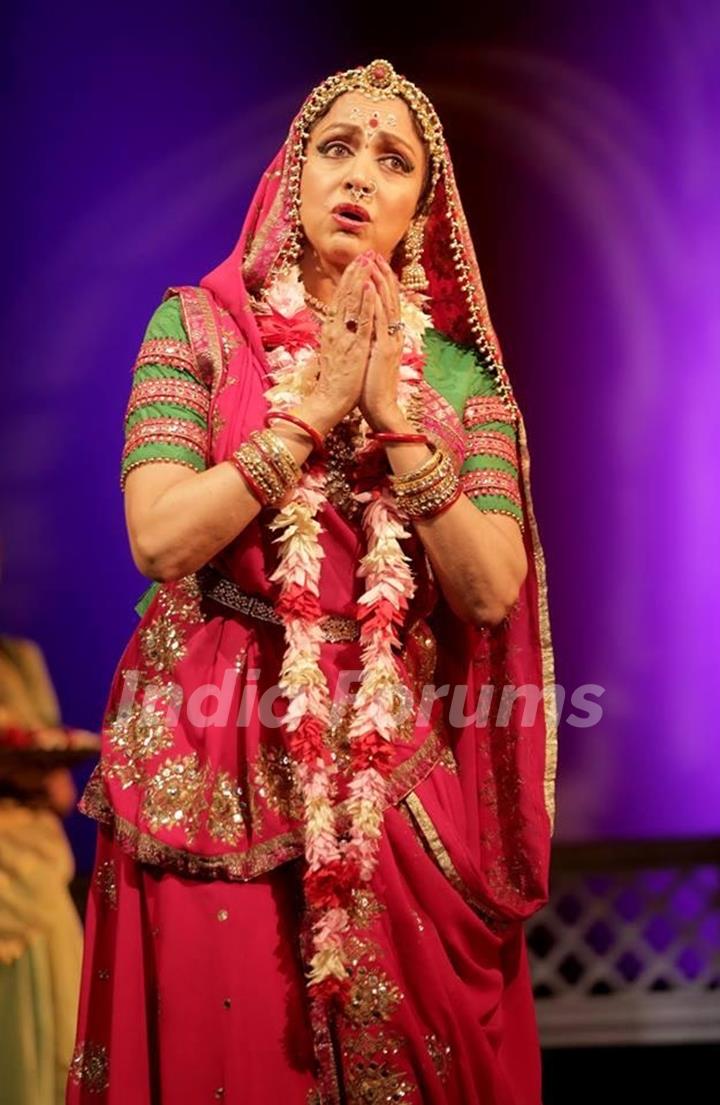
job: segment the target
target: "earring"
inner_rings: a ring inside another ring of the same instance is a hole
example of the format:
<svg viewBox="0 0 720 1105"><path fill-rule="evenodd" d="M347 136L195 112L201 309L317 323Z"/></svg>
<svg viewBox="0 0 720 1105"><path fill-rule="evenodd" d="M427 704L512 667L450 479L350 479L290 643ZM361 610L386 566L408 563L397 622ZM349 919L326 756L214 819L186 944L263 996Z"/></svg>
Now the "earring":
<svg viewBox="0 0 720 1105"><path fill-rule="evenodd" d="M424 243L424 236L425 218L420 218L412 223L403 240L404 250L406 260L402 270L401 281L404 286L411 290L425 290L428 286L427 276L421 262Z"/></svg>

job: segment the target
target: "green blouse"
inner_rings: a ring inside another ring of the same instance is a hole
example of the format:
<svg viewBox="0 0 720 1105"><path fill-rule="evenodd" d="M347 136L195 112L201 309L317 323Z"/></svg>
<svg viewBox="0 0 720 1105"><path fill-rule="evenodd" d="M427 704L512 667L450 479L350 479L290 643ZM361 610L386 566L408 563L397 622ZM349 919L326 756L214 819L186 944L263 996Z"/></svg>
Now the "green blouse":
<svg viewBox="0 0 720 1105"><path fill-rule="evenodd" d="M175 462L202 472L207 466L207 451L209 395L206 381L199 375L181 315L179 297L174 295L161 303L150 319L133 372L133 379L125 420L125 443L121 465L121 488L132 468L151 462ZM525 528L518 482L517 427L509 418L492 374L483 364L476 348L462 345L430 327L424 338L426 354L425 379L452 407L464 425L469 451L459 473L464 491L479 510L509 514ZM152 587L137 607L138 613L151 596Z"/></svg>

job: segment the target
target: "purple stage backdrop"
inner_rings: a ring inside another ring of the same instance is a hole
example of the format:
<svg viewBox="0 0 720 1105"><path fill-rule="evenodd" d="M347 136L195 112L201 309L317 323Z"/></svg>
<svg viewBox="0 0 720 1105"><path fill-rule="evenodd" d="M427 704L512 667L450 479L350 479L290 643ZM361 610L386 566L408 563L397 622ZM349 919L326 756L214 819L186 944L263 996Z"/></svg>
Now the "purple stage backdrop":
<svg viewBox="0 0 720 1105"><path fill-rule="evenodd" d="M65 7L30 0L12 18L7 35L5 200L7 245L2 306L6 352L2 483L2 632L31 636L45 649L68 723L98 729L113 671L136 617L132 608L145 586L129 555L118 476L129 371L148 319L169 284L194 283L232 249L249 197L307 90L330 72L383 56L426 89L444 120L494 319L529 432L535 505L546 551L560 713L557 840L710 834L720 831L720 763L711 693L718 681L717 429L719 234L717 57L720 50L720 8L710 0L495 4L432 28L406 8L344 22L336 9L268 6L266 16L234 3ZM94 827L77 813L68 822L82 869L90 864ZM590 711L572 704L584 692Z"/></svg>

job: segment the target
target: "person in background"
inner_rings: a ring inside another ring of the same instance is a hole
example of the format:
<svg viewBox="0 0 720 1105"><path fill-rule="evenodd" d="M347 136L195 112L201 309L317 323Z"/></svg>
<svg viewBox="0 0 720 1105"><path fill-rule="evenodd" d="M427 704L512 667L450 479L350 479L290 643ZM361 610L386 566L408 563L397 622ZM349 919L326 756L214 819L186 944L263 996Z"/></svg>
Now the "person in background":
<svg viewBox="0 0 720 1105"><path fill-rule="evenodd" d="M62 1105L73 1046L82 954L82 924L68 888L74 874L74 857L60 821L73 809L77 794L68 764L98 751L99 739L91 733L62 726L58 701L41 649L31 640L0 634L0 1100L3 1105Z"/></svg>

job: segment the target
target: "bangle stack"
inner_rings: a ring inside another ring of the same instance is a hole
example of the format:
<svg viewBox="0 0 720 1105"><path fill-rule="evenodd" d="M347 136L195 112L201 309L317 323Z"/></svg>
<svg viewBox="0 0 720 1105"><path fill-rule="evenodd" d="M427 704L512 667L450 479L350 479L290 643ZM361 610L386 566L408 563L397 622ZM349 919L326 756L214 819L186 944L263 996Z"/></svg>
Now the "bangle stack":
<svg viewBox="0 0 720 1105"><path fill-rule="evenodd" d="M297 484L301 477L301 469L290 450L280 436L270 429L252 431L248 440L227 458L240 473L263 506L276 507L283 499L289 489Z"/></svg>
<svg viewBox="0 0 720 1105"><path fill-rule="evenodd" d="M441 445L429 442L432 455L417 468L407 473L390 476L390 483L399 505L410 519L423 519L436 516L448 509L459 497L462 490L460 481L455 471L451 454Z"/></svg>

